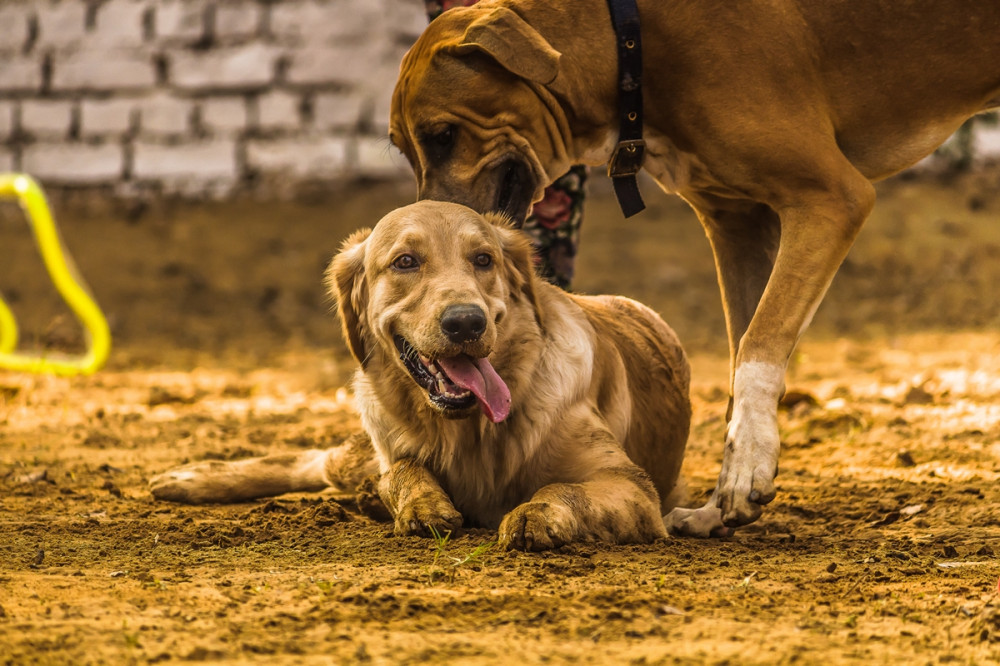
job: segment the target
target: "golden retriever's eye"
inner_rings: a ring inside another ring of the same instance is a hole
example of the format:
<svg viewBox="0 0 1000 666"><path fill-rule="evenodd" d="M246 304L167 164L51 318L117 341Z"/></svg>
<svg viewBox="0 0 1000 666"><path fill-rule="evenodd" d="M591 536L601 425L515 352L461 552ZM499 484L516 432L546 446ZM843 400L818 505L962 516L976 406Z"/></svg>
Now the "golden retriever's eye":
<svg viewBox="0 0 1000 666"><path fill-rule="evenodd" d="M401 271L408 271L413 270L419 267L419 262L416 257L410 254L402 254L392 261L392 267Z"/></svg>
<svg viewBox="0 0 1000 666"><path fill-rule="evenodd" d="M493 259L491 255L487 253L481 253L476 255L473 259L474 265L478 268L487 268L493 265Z"/></svg>

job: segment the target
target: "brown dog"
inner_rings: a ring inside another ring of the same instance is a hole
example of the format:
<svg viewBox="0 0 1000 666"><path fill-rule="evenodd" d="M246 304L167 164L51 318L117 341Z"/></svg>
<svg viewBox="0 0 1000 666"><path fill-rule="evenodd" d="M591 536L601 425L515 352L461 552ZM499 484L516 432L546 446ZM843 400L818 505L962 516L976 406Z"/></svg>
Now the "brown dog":
<svg viewBox="0 0 1000 666"><path fill-rule="evenodd" d="M680 194L697 212L714 251L726 315L731 354L731 410L722 469L712 499L700 510L677 509L667 520L671 532L704 536L756 520L775 495L779 442L776 413L788 360L875 201L872 182L904 169L931 152L970 116L1000 106L1000 3L943 1L918 5L898 0L834 1L638 0L642 28L645 167L666 191ZM545 186L575 163L604 164L611 155L619 136L616 44L606 0L485 0L472 7L450 10L434 21L405 57L392 103L390 138L414 166L421 199L450 200L484 211L501 210L519 221Z"/></svg>
<svg viewBox="0 0 1000 666"><path fill-rule="evenodd" d="M569 295L535 277L529 242L500 216L483 216L456 204L423 201L388 214L375 228L351 235L327 272L350 348L360 365L354 385L362 420L375 451L357 440L333 449L229 463L196 463L153 478L152 491L158 498L184 502L236 501L288 491L350 486L379 466L379 494L394 517L397 534L428 534L431 526L440 532L467 524L498 528L501 545L528 550L548 549L573 541L647 542L666 535L662 514L676 506L678 477L690 424L688 361L671 329L650 309L624 297Z"/></svg>

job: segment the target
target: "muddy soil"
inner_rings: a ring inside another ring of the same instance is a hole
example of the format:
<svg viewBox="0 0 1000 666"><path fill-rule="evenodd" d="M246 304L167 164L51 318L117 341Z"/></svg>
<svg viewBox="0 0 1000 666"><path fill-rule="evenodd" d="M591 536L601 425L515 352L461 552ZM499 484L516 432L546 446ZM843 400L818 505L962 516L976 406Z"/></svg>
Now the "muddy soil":
<svg viewBox="0 0 1000 666"><path fill-rule="evenodd" d="M359 426L346 381L352 369L320 282L323 267L345 235L412 197L412 186L369 184L286 203L244 201L230 204L125 206L71 191L52 195L64 237L111 321L116 346L108 366L94 377L64 379L0 373L0 664L105 664L214 661L228 663L435 663L987 664L1000 662L1000 333L999 171L951 180L896 180L880 187L880 203L793 360L781 422L783 446L778 497L759 522L724 540L673 539L645 546L570 545L550 554L500 553L489 530L442 541L393 537L390 526L359 514L352 497L321 493L229 506L187 507L153 501L146 488L149 476L186 461L243 457L336 444ZM621 222L607 187L595 175L578 270L581 291L626 293L652 304L676 328L692 355L694 422L685 469L695 505L708 496L718 470L727 398L726 345L711 257L695 218L683 205L643 185L651 209L636 221ZM0 289L21 318L25 348L80 349L81 334L44 279L17 211L0 207Z"/></svg>

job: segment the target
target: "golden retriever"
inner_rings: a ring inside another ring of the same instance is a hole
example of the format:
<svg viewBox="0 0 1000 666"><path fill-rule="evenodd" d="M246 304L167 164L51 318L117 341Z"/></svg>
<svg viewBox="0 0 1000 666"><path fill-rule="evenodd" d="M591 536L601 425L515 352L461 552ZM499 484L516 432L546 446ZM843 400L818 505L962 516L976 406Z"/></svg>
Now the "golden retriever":
<svg viewBox="0 0 1000 666"><path fill-rule="evenodd" d="M348 490L370 472L379 472L378 493L393 517L397 535L453 531L465 524L498 529L502 547L541 551L574 541L649 542L667 535L662 517L679 500L679 475L690 424L688 361L673 331L650 309L625 297L570 295L537 278L528 240L498 215L480 215L462 205L425 201L390 212L371 230L361 230L349 237L327 272L349 347L360 366L353 383L363 426L371 445L360 437L328 450L234 462L195 463L153 478L152 491L157 498L187 502L236 501L295 490L317 490L333 485Z"/></svg>

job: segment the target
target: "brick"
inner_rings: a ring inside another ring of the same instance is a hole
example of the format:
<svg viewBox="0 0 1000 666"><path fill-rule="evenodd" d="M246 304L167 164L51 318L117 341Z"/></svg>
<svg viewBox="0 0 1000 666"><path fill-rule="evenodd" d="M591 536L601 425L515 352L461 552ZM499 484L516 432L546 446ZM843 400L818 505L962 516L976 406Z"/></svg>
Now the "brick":
<svg viewBox="0 0 1000 666"><path fill-rule="evenodd" d="M155 30L157 38L164 40L185 43L193 43L202 40L205 35L205 14L206 2L199 0L165 0L157 4L155 18Z"/></svg>
<svg viewBox="0 0 1000 666"><path fill-rule="evenodd" d="M61 100L24 100L21 107L20 125L23 130L35 137L45 137L60 138L68 136L71 123L74 103L69 101Z"/></svg>
<svg viewBox="0 0 1000 666"><path fill-rule="evenodd" d="M143 18L148 9L147 4L133 0L111 0L99 6L94 29L88 36L88 42L94 45L98 44L105 49L138 47L144 43L144 31Z"/></svg>
<svg viewBox="0 0 1000 666"><path fill-rule="evenodd" d="M345 129L357 126L361 119L364 100L361 95L348 95L340 93L328 93L315 96L313 108L314 124L321 129Z"/></svg>
<svg viewBox="0 0 1000 666"><path fill-rule="evenodd" d="M340 45L311 49L301 49L293 53L287 73L287 81L294 85L356 85L369 81L378 70L381 58L380 49L373 45L358 47L347 45Z"/></svg>
<svg viewBox="0 0 1000 666"><path fill-rule="evenodd" d="M258 109L257 120L257 128L264 130L288 130L300 128L301 121L299 108L301 103L300 97L283 91L277 91L259 96L257 104Z"/></svg>
<svg viewBox="0 0 1000 666"><path fill-rule="evenodd" d="M242 97L229 97L225 98L206 99L201 104L201 123L204 128L215 133L238 133L246 128L248 118L246 100Z"/></svg>
<svg viewBox="0 0 1000 666"><path fill-rule="evenodd" d="M86 21L87 3L77 0L68 0L63 2L53 3L34 3L37 7L38 29L38 39L35 47L65 49L74 48L84 41L86 34Z"/></svg>
<svg viewBox="0 0 1000 666"><path fill-rule="evenodd" d="M18 170L15 164L14 155L11 151L1 146L0 147L0 172L7 172L18 171Z"/></svg>
<svg viewBox="0 0 1000 666"><path fill-rule="evenodd" d="M109 136L119 136L128 133L133 127L133 123L137 110L137 102L132 99L110 99L106 100L85 100L81 102L81 116L80 129L82 137Z"/></svg>
<svg viewBox="0 0 1000 666"><path fill-rule="evenodd" d="M15 107L13 103L0 101L0 142L2 142L12 135L14 128L14 113Z"/></svg>
<svg viewBox="0 0 1000 666"><path fill-rule="evenodd" d="M262 174L280 174L299 179L309 177L315 178L345 175L348 156L348 138L321 136L279 140L254 140L247 142L246 149L247 167Z"/></svg>
<svg viewBox="0 0 1000 666"><path fill-rule="evenodd" d="M223 41L245 39L257 35L260 28L262 12L259 4L248 2L236 2L217 5L216 10L214 28L214 33L217 38Z"/></svg>
<svg viewBox="0 0 1000 666"><path fill-rule="evenodd" d="M19 53L26 44L28 36L28 13L26 8L22 6L10 6L6 7L0 6L0 52L9 53Z"/></svg>
<svg viewBox="0 0 1000 666"><path fill-rule="evenodd" d="M357 158L352 167L359 175L376 178L394 178L412 175L412 171L405 157L394 147L389 143L387 137L360 137L357 142Z"/></svg>
<svg viewBox="0 0 1000 666"><path fill-rule="evenodd" d="M156 72L151 56L135 51L114 50L110 52L98 50L88 50L53 58L52 87L54 91L78 91L82 90L105 91L135 90L152 87L156 82Z"/></svg>
<svg viewBox="0 0 1000 666"><path fill-rule="evenodd" d="M389 0L384 13L387 32L406 38L411 42L416 40L428 24L426 10L424 4L410 0Z"/></svg>
<svg viewBox="0 0 1000 666"><path fill-rule="evenodd" d="M1000 126L987 126L979 125L975 127L974 144L974 148L977 159L984 159L995 158L1000 155Z"/></svg>
<svg viewBox="0 0 1000 666"><path fill-rule="evenodd" d="M271 33L281 41L296 44L329 44L350 40L361 42L370 40L374 27L380 27L384 24L383 3L370 0L307 0L295 2L283 2L273 6L270 23Z"/></svg>
<svg viewBox="0 0 1000 666"><path fill-rule="evenodd" d="M0 92L25 92L40 91L42 84L42 70L41 61L33 58L17 57L9 57L5 56L0 59Z"/></svg>
<svg viewBox="0 0 1000 666"><path fill-rule="evenodd" d="M173 97L167 94L156 94L141 101L139 105L140 113L140 127L143 135L178 135L187 133L190 128L190 123L193 107L190 101Z"/></svg>
<svg viewBox="0 0 1000 666"><path fill-rule="evenodd" d="M367 125L374 128L380 132L387 132L390 116L392 92L399 72L399 64L405 49L399 49L396 57L382 63L363 87L364 93L372 109L370 117L365 118Z"/></svg>
<svg viewBox="0 0 1000 666"><path fill-rule="evenodd" d="M124 164L123 147L117 144L92 145L80 143L61 144L30 144L24 148L22 159L22 169L44 182L50 182L62 184L89 185L116 181L121 178Z"/></svg>
<svg viewBox="0 0 1000 666"><path fill-rule="evenodd" d="M258 43L246 46L225 48L203 53L181 52L173 54L170 68L172 83L182 89L198 91L223 89L234 90L248 90L263 88L274 80L275 63L281 52L275 47Z"/></svg>
<svg viewBox="0 0 1000 666"><path fill-rule="evenodd" d="M193 182L206 181L235 181L238 177L235 141L227 139L217 139L212 141L172 145L165 145L143 142L136 143L134 150L133 177L138 180Z"/></svg>

